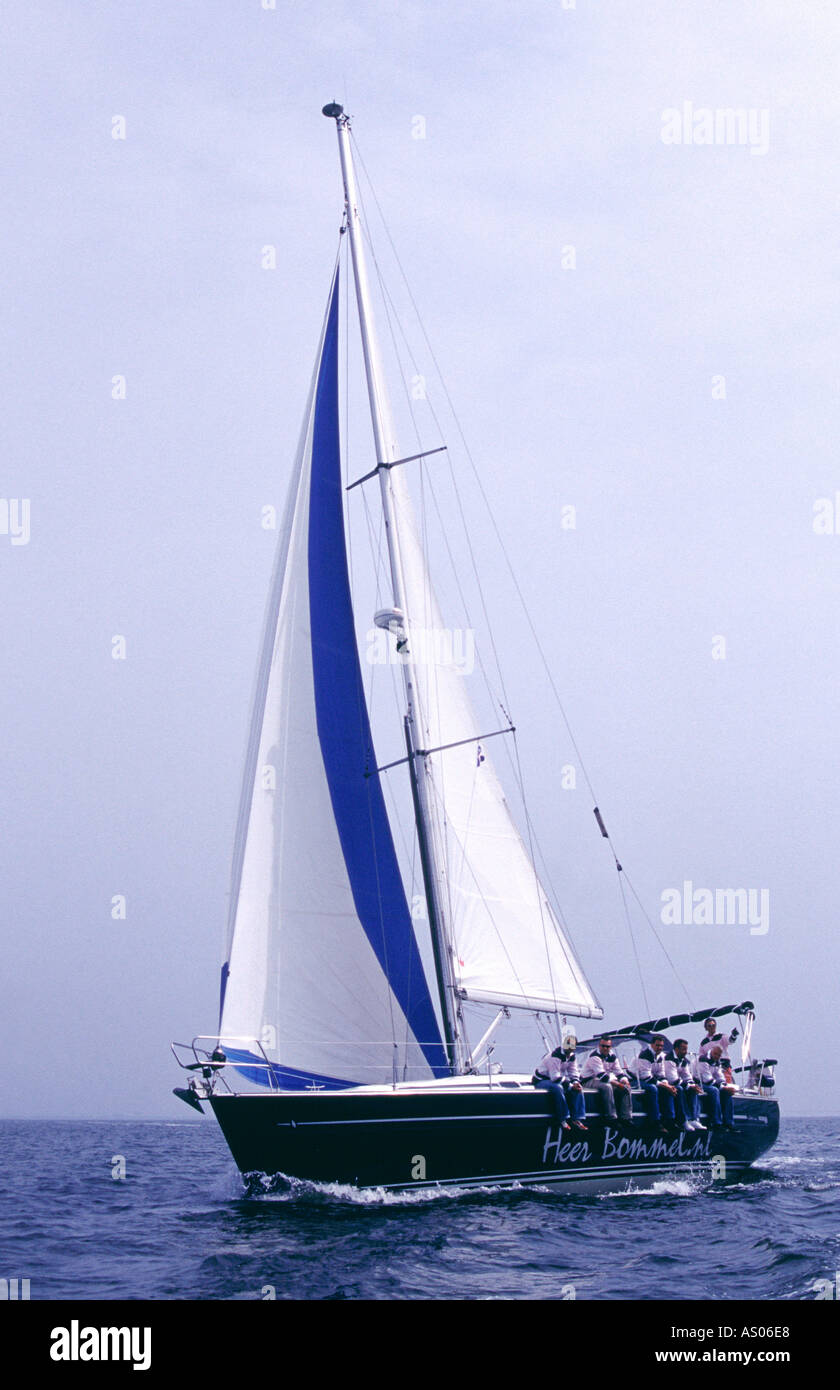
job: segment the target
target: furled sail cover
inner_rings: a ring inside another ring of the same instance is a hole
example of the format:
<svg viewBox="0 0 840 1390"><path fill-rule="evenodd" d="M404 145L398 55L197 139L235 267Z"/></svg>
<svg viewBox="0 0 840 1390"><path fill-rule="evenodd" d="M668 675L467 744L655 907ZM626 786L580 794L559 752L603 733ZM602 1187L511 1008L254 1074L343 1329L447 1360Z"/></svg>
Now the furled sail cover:
<svg viewBox="0 0 840 1390"><path fill-rule="evenodd" d="M436 837L442 899L455 981L462 997L475 1002L601 1018L603 1014L539 881L530 856L515 825L485 745L473 741L426 758L434 805L432 834ZM476 740L480 731L465 687L470 674L459 669L457 643L450 643L429 577L401 468L389 471L397 515L408 621L408 645L413 659L417 693L417 747L432 749L461 740Z"/></svg>
<svg viewBox="0 0 840 1390"><path fill-rule="evenodd" d="M390 1082L396 1061L400 1079L423 1079L447 1072L445 1055L413 929L378 777L365 774L376 768L356 642L346 561L338 420L338 274L336 270L280 538L258 677L233 866L228 960L223 969L220 1032L226 1053L253 1080L290 1088ZM269 1076L260 1052L247 1038L257 1038L271 1065Z"/></svg>

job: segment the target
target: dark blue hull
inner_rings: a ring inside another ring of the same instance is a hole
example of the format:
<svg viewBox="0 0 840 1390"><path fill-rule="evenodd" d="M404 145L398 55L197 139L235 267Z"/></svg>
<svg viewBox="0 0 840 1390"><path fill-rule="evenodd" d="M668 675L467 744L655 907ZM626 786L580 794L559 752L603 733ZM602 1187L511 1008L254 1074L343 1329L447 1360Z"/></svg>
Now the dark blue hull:
<svg viewBox="0 0 840 1390"><path fill-rule="evenodd" d="M778 1102L749 1096L735 1098L735 1130L676 1131L661 1134L640 1116L627 1129L596 1115L594 1096L587 1095L587 1133L558 1131L545 1093L525 1086L509 1090L496 1086L462 1091L307 1092L252 1095L215 1095L209 1100L240 1171L361 1187L404 1188L527 1184L560 1185L571 1193L648 1186L665 1177L695 1174L723 1180L740 1175L775 1143L779 1126Z"/></svg>

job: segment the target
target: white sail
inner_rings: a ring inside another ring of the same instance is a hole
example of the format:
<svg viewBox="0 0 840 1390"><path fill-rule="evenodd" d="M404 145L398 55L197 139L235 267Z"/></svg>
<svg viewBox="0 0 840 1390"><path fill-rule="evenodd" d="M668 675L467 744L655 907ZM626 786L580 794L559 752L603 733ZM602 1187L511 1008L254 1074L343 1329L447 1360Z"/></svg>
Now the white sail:
<svg viewBox="0 0 840 1390"><path fill-rule="evenodd" d="M359 667L346 567L338 429L336 276L320 345L278 550L258 681L233 870L229 955L224 969L220 1033L229 1058L244 1063L252 1079L285 1087L380 1082L396 1074L409 1079L429 1078L446 1070L440 1035L414 936L377 776ZM269 1072L257 1065L263 1051L272 1064Z"/></svg>
<svg viewBox="0 0 840 1390"><path fill-rule="evenodd" d="M418 537L391 418L371 308L348 121L340 107L330 106L324 113L336 117L364 355L395 604L407 626L408 650L403 652L405 684L415 750L431 750L466 739L464 746L431 753L418 763L418 813L427 833L433 877L432 895L440 948L446 952L441 981L445 997L452 987L466 1000L601 1018L602 1012L549 903L513 821L488 755L477 748L478 729L462 678L435 641L420 644L420 635L445 631Z"/></svg>
<svg viewBox="0 0 840 1390"><path fill-rule="evenodd" d="M428 754L427 785L431 788L439 886L455 983L462 999L600 1019L603 1013L551 906L511 814L485 744L478 745L479 730L462 675L443 642L430 640L427 635L446 631L426 566L402 469L390 470L405 589L408 646L413 656L416 694L416 741L425 750L470 739L464 745Z"/></svg>

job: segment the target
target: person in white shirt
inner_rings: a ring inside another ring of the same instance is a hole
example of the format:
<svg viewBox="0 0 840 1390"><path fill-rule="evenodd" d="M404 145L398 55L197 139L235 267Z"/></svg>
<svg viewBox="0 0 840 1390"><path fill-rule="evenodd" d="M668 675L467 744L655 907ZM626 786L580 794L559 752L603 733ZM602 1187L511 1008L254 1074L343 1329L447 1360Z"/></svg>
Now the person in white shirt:
<svg viewBox="0 0 840 1390"><path fill-rule="evenodd" d="M534 1086L548 1091L552 1099L554 1117L560 1129L569 1131L571 1127L570 1122L570 1114L563 1084L563 1073L561 1059L561 1049L559 1048L542 1056L531 1079Z"/></svg>
<svg viewBox="0 0 840 1390"><path fill-rule="evenodd" d="M550 1092L553 1101L554 1115L560 1128L567 1130L573 1127L584 1132L588 1128L583 1122L585 1115L585 1103L576 1059L575 1040L573 1036L565 1040L565 1045L542 1057L532 1078L533 1085Z"/></svg>
<svg viewBox="0 0 840 1390"><path fill-rule="evenodd" d="M703 1130L707 1128L700 1120L700 1096L703 1092L702 1088L695 1078L689 1053L687 1039L676 1039L673 1045L674 1052L672 1064L677 1092L677 1099L682 1111L685 1130Z"/></svg>
<svg viewBox="0 0 840 1390"><path fill-rule="evenodd" d="M723 1059L725 1068L729 1068L729 1058L728 1054L730 1046L734 1044L739 1034L737 1028L733 1028L727 1036L718 1030L718 1021L714 1018L709 1018L704 1021L705 1036L701 1042L698 1054L700 1058L707 1056L713 1046L718 1045L721 1049L721 1055Z"/></svg>
<svg viewBox="0 0 840 1390"><path fill-rule="evenodd" d="M598 1092L606 1117L614 1121L620 1119L623 1124L632 1125L632 1100L630 1080L612 1050L612 1038L602 1036L596 1049L591 1052L585 1062L581 1075L584 1087Z"/></svg>
<svg viewBox="0 0 840 1390"><path fill-rule="evenodd" d="M563 1084L570 1110L573 1128L584 1131L588 1128L583 1122L585 1118L585 1101L581 1079L581 1075L576 1054L576 1037L572 1032L564 1036L560 1059Z"/></svg>
<svg viewBox="0 0 840 1390"><path fill-rule="evenodd" d="M677 1086L667 1077L667 1060L665 1052L665 1037L657 1034L652 1036L650 1044L640 1051L636 1065L637 1078L644 1094L650 1122L663 1133L667 1132L667 1125L675 1123L675 1099L677 1095Z"/></svg>
<svg viewBox="0 0 840 1390"><path fill-rule="evenodd" d="M701 1054L698 1063L699 1079L709 1100L711 1122L714 1127L722 1127L727 1130L734 1130L734 1107L733 1096L736 1088L733 1082L727 1080L727 1076L722 1064L722 1051L719 1044L713 1044L705 1057Z"/></svg>

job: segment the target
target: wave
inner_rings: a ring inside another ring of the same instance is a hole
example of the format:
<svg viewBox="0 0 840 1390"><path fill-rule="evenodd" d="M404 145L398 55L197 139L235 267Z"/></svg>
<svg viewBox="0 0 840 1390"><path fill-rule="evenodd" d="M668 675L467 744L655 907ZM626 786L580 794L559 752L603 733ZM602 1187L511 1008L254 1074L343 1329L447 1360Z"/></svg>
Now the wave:
<svg viewBox="0 0 840 1390"><path fill-rule="evenodd" d="M765 1157L764 1161L773 1167L790 1166L806 1163L811 1164L824 1164L826 1160L825 1156L780 1155L770 1154Z"/></svg>
<svg viewBox="0 0 840 1390"><path fill-rule="evenodd" d="M657 1180L651 1186L640 1187L630 1186L621 1190L599 1194L601 1200L613 1198L663 1196L692 1197L706 1189L710 1184L710 1178L697 1176Z"/></svg>
<svg viewBox="0 0 840 1390"><path fill-rule="evenodd" d="M278 1174L270 1175L252 1173L244 1175L246 1191L238 1194L240 1198L289 1203L308 1203L317 1205L344 1204L359 1206L414 1206L442 1201L463 1200L470 1197L504 1195L508 1197L512 1191L530 1195L534 1192L549 1193L546 1187L521 1188L519 1184L503 1187L491 1184L468 1188L440 1186L398 1191L392 1191L382 1187L361 1188L337 1182L319 1182Z"/></svg>

